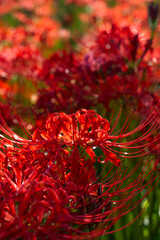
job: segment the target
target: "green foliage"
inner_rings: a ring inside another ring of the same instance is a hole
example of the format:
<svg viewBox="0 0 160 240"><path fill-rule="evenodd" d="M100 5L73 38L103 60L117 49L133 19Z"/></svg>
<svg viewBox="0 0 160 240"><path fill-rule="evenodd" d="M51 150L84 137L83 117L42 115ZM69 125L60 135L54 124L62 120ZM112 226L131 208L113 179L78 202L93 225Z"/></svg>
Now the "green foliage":
<svg viewBox="0 0 160 240"><path fill-rule="evenodd" d="M0 20L2 20L4 24L5 24L11 27L17 27L23 23L16 18L14 16L12 13L8 13L4 15L2 15L0 16Z"/></svg>

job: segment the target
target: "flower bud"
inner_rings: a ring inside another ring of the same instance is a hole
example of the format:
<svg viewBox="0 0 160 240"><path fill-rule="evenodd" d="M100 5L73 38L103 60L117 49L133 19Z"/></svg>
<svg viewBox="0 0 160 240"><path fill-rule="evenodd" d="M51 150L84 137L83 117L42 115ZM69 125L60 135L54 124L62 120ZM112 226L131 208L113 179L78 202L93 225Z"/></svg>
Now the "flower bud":
<svg viewBox="0 0 160 240"><path fill-rule="evenodd" d="M159 7L158 3L154 2L150 2L148 6L148 19L150 27L152 30L155 30L157 26L158 21Z"/></svg>

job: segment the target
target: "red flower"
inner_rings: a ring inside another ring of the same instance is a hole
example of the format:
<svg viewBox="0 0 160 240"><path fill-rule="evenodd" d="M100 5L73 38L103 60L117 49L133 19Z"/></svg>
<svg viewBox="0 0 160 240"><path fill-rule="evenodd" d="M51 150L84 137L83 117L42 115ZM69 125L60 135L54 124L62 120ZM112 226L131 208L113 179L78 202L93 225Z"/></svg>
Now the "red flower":
<svg viewBox="0 0 160 240"><path fill-rule="evenodd" d="M127 158L145 155L147 154L147 149L149 145L144 145L145 139L153 134L151 133L158 131L159 126L156 122L159 116L159 111L154 112L139 126L131 132L125 133L131 120L132 115L130 112L130 116L126 120L118 135L110 135L114 129L110 129L110 125L107 119L103 118L94 111L82 109L74 114L67 115L64 113L54 113L49 116L46 122L46 130L38 130L34 132L33 136L33 140L35 141L39 140L40 143L43 143L43 141L47 141L48 143L54 141L58 142L61 146L72 147L82 146L88 149L93 152L92 148L100 147L106 155L106 159L110 160L116 165L120 164L120 160L111 152L118 152L119 156L126 157L127 155ZM153 124L147 132L137 139L124 143L116 142L147 128L152 121L156 121L154 126ZM128 153L121 151L115 151L113 148L115 147L133 149L132 153L128 152ZM120 116L119 112L114 128L115 128ZM137 142L138 146L134 146Z"/></svg>
<svg viewBox="0 0 160 240"><path fill-rule="evenodd" d="M136 151L128 153L128 157L145 155L150 148L155 149L154 143L157 143L157 137L150 143L145 144L145 139L148 138L160 128L157 119L159 116L159 111L154 113L138 127L130 132L126 133L128 126L129 118L125 121L124 125L117 134L112 134L120 115L111 130L109 121L103 118L94 111L82 109L82 110L68 116L64 113L54 113L49 116L43 129L36 129L32 135L28 131L27 136L31 135L29 140L20 137L7 127L2 117L0 129L7 137L0 135L1 139L0 186L0 204L1 208L0 217L0 239L9 239L19 238L28 239L35 237L35 239L43 239L46 237L49 239L76 239L78 234L78 239L93 239L100 235L112 233L110 229L120 217L126 214L138 205L152 189L151 184L154 178L150 169L150 162L146 160L142 169L138 174L134 181L130 181L130 177L136 173L142 164L140 160L134 169L127 173L127 169L116 155L115 147L132 149ZM150 127L141 136L134 140L126 142L119 142L117 141L146 128L154 120L154 125ZM146 194L137 201L133 198L145 188ZM118 155L126 157L125 152L121 151ZM96 147L101 154L96 155ZM102 172L100 173L101 166L103 166ZM18 118L21 126L22 122ZM136 142L140 146L135 146ZM107 161L113 162L113 165Z"/></svg>

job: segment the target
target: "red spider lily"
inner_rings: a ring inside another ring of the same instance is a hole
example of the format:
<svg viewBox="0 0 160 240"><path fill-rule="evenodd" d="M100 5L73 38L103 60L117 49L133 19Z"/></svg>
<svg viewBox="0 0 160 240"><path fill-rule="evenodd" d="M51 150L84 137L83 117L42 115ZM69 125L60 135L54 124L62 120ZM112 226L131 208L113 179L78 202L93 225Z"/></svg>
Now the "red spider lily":
<svg viewBox="0 0 160 240"><path fill-rule="evenodd" d="M44 60L43 65L39 73L39 78L47 83L48 88L39 92L36 105L42 114L46 112L46 108L48 108L50 112L61 111L68 113L70 113L71 105L75 111L83 107L87 109L94 107L101 103L108 109L111 100L116 99L121 99L124 103L128 102L132 105L136 103L141 111L146 112L145 102L143 99L146 93L153 101L147 101L149 110L152 108L154 101L154 97L153 86L159 86L155 81L156 78L154 58L149 55L151 49L152 41L151 39L142 41L140 34L134 34L129 27L125 27L121 28L115 25L113 25L110 31L100 31L93 45L87 50L87 54L81 58L72 52L68 53L63 52L63 54L55 53L50 58ZM149 65L150 62L152 66Z"/></svg>
<svg viewBox="0 0 160 240"><path fill-rule="evenodd" d="M57 142L61 146L71 147L83 146L88 150L90 154L94 155L94 151L92 149L96 147L100 147L106 156L106 160L110 160L116 165L118 165L120 161L113 152L118 153L120 156L129 158L134 157L139 157L145 155L149 152L148 148L154 144L154 139L152 143L145 144L145 140L152 135L156 133L159 129L159 125L158 121L159 115L159 109L152 114L140 125L135 129L130 132L126 133L128 127L132 116L128 116L123 126L117 134L112 135L112 132L117 124L120 116L120 112L115 123L112 129L110 129L110 125L108 121L97 114L92 110L88 110L82 109L74 114L68 115L64 113L54 113L46 120L45 130L36 130L33 134L32 139L35 143L38 140L41 145L44 142ZM145 131L145 133L138 138L131 141L121 143L120 141L133 134L134 134L140 131ZM115 151L114 147L123 148L127 148L132 150L132 152ZM150 122L153 124L149 127ZM157 144L153 149L157 148ZM148 127L148 130L145 129ZM135 145L137 142L137 146Z"/></svg>
<svg viewBox="0 0 160 240"><path fill-rule="evenodd" d="M87 81L87 77L83 71L83 67L78 58L74 53L69 53L64 52L61 54L55 53L48 59L44 61L43 66L39 74L40 79L44 81L49 85L49 89L44 89L39 92L39 97L36 106L44 112L44 109L48 108L50 112L57 111L61 111L70 112L71 106L72 104L73 109L77 110L83 106L85 108L89 108L89 106L93 106L95 103L95 94L91 94L91 89L90 82Z"/></svg>
<svg viewBox="0 0 160 240"><path fill-rule="evenodd" d="M99 73L99 84L100 90L99 97L99 101L104 103L105 107L109 103L111 99L120 98L124 97L124 99L135 98L140 100L142 95L145 91L149 89L152 84L153 80L153 70L148 64L145 58L151 48L152 41L150 40L146 41L146 43L142 42L139 35L132 33L129 27L120 28L117 26L113 25L110 32L104 31L100 32L98 36L95 43L88 54L88 64L91 69Z"/></svg>
<svg viewBox="0 0 160 240"><path fill-rule="evenodd" d="M156 134L159 128L158 121L159 113L157 110L135 129L130 132L126 132L130 121L128 117L123 126L116 135L112 133L119 119L119 114L115 123L111 129L109 121L103 118L94 111L83 109L73 114L67 115L64 113L55 113L49 116L43 129L36 129L32 135L24 127L24 130L30 139L28 140L17 135L8 127L1 116L1 121L0 130L6 135L0 135L1 139L1 145L0 178L1 182L0 189L0 203L1 208L0 219L0 239L13 239L17 238L30 239L33 237L36 239L43 239L46 237L49 239L76 239L78 234L78 239L93 239L100 235L112 233L110 229L118 219L136 207L146 196L152 190L151 183L156 178L152 176L152 170L150 170L150 161L146 161L141 170L141 160L129 174L117 156L113 147L127 148L135 151L127 155L130 156L141 156L147 154L147 148L152 150L158 147L153 145L158 142L159 136L153 139L151 143L144 143L146 138ZM148 125L148 130L135 140L119 143L118 140L128 137L130 135L147 128ZM101 149L105 157L103 161L100 160L102 156L97 157L94 151L94 147ZM136 202L135 196L141 192L145 188L147 193ZM135 173L135 177L139 168L140 172L132 182L128 183L130 177ZM103 165L103 170L99 175L98 170L100 165ZM126 157L125 152L119 152L119 156ZM17 117L22 128L24 123ZM114 163L111 167L108 160ZM153 126L149 126L152 122ZM138 146L134 145L138 142ZM6 137L7 134L10 138Z"/></svg>
<svg viewBox="0 0 160 240"><path fill-rule="evenodd" d="M159 128L159 106L157 110L153 110L153 113L143 122L139 126L133 130L129 132L127 132L128 127L132 118L132 112L128 116L121 129L117 133L113 134L112 133L117 124L120 117L121 112L118 113L117 119L112 128L110 128L110 124L108 120L103 118L99 115L93 110L87 110L83 109L73 114L67 115L64 113L54 113L49 116L47 120L45 125L45 129L36 129L32 135L26 130L29 133L25 133L30 137L30 141L25 139L12 132L6 125L2 117L1 118L1 125L0 130L12 138L11 140L1 135L2 140L3 144L8 146L12 149L16 149L14 144L18 145L22 145L32 151L38 150L44 147L45 149L54 147L54 151L60 149L64 149L67 155L69 151L68 148L72 149L73 153L77 147L81 146L86 149L87 152L94 160L95 156L93 149L99 147L104 153L106 157L106 161L112 161L115 165L119 165L120 161L115 154L117 154L121 157L129 158L136 157L140 157L145 155L151 151L156 149L159 145L155 144L159 141L159 137L155 137L151 142L146 143L145 141L158 132ZM145 132L141 136L137 138L127 142L121 142L124 138L124 140L131 135L135 134L141 131ZM126 148L132 152L128 152L121 150L119 151L114 148ZM18 120L23 128L23 125L21 119ZM23 147L21 150L23 151Z"/></svg>
<svg viewBox="0 0 160 240"><path fill-rule="evenodd" d="M14 45L16 46L12 46L12 48L6 48L0 52L0 59L2 63L2 69L4 72L6 76L5 78L9 79L13 77L13 75L21 75L24 77L28 78L32 78L33 80L37 77L37 73L41 64L42 58L41 60L41 56L39 52L35 47L31 46L18 46Z"/></svg>
<svg viewBox="0 0 160 240"><path fill-rule="evenodd" d="M30 239L34 237L36 239L43 239L46 237L49 239L77 239L77 234L79 239L93 239L100 235L112 233L110 229L118 219L136 207L146 196L152 190L150 184L154 179L150 171L148 171L149 163L147 162L142 171L136 179L128 184L128 179L134 174L138 167L140 167L140 161L137 165L134 170L127 174L127 169L123 169L122 165L112 174L108 173L104 178L98 177L94 181L91 177L89 184L83 186L67 180L64 184L61 180L60 176L55 177L51 174L42 174L38 168L30 168L24 167L19 158L17 162L11 161L7 167L0 171L0 177L1 181L0 188L0 204L1 208L0 217L0 237L2 240L7 238L12 239L20 238L25 239ZM146 187L146 194L135 203L134 197ZM148 183L144 183L149 175L150 177ZM128 185L122 187L126 180Z"/></svg>

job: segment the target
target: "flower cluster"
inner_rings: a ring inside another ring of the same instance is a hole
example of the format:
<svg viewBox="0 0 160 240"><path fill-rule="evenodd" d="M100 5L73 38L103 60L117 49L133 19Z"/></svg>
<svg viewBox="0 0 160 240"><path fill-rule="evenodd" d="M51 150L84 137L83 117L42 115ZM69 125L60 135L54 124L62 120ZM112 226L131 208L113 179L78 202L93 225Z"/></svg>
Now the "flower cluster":
<svg viewBox="0 0 160 240"><path fill-rule="evenodd" d="M120 218L136 207L147 195L152 189L151 184L156 177L153 176L150 162L146 161L138 176L130 183L130 177L136 173L141 164L141 160L129 173L121 161L121 157L127 154L130 157L135 154L139 156L148 154L146 149L154 150L157 146L151 146L157 141L157 137L147 144L144 144L146 138L149 138L154 133L158 136L159 125L156 123L159 116L159 111L153 114L139 126L130 132L126 132L128 127L128 118L118 134L111 134L117 124L118 118L112 129L108 120L103 118L94 111L83 109L75 113L68 115L64 113L53 113L47 119L43 128L34 130L33 134L24 129L30 138L28 140L17 135L6 125L2 117L0 129L5 135L1 135L1 163L0 177L1 181L0 190L1 199L0 200L1 211L0 218L0 235L1 239L15 239L19 238L28 239L43 239L46 237L49 239L76 239L78 233L79 239L95 239L98 235L108 234L112 232L111 228L117 221ZM156 122L149 128L147 132L140 137L131 141L121 143L121 139L125 138L147 127L152 121ZM115 152L113 147L133 149L135 152L129 153L119 151L119 158ZM139 195L145 187L146 193L136 201L135 196ZM100 154L95 151L99 148ZM138 146L134 145L138 142ZM100 172L100 168L104 169Z"/></svg>
<svg viewBox="0 0 160 240"><path fill-rule="evenodd" d="M125 27L121 29L113 24L110 32L104 31L100 32L97 37L94 45L90 49L81 61L75 56L77 55L64 53L62 55L55 53L48 59L44 61L39 76L42 81L45 81L50 88L40 91L37 103L37 108L44 111L48 105L49 111L61 111L70 112L71 106L75 111L82 107L88 108L91 107L96 106L101 103L107 110L112 99L122 99L124 105L125 104L136 105L140 112L150 111L152 107L157 105L159 98L156 93L151 90L155 80L154 75L155 67L148 65L147 60L144 60L150 47L151 49L152 40L141 41L139 35L132 33L129 27Z"/></svg>
<svg viewBox="0 0 160 240"><path fill-rule="evenodd" d="M157 177L160 171L160 135L159 131L160 107L160 60L159 35L160 27L158 19L159 7L155 1L141 2L121 0L27 0L2 0L0 4L0 131L0 240L58 239L96 239L100 236L118 231L140 217L139 232L143 232L139 240L144 236L148 240L152 238L152 233L160 235L156 231L159 227L159 204L155 199L159 198L158 187L154 188L157 182ZM144 223L140 215L143 211L144 202L148 200L148 194L153 190L151 201L145 212ZM119 240L125 239L133 233L129 232ZM136 211L139 206L139 215Z"/></svg>

